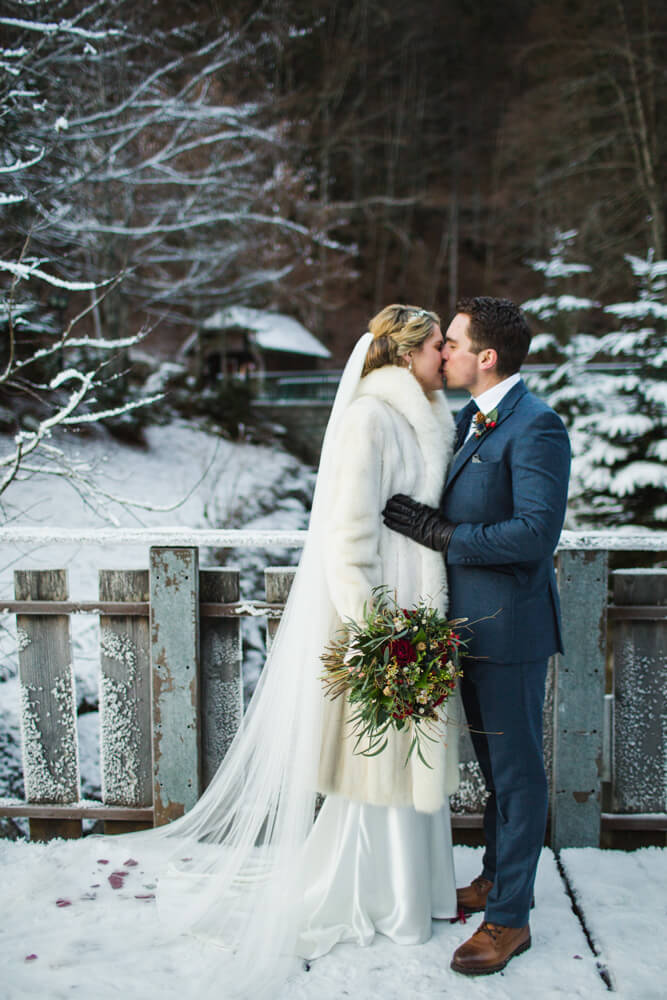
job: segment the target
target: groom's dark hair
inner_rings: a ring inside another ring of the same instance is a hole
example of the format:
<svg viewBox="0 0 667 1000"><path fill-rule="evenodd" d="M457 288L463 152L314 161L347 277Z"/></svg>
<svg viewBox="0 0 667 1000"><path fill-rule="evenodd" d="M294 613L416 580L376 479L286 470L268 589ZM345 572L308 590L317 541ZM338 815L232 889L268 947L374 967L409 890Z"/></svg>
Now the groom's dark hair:
<svg viewBox="0 0 667 1000"><path fill-rule="evenodd" d="M485 348L491 348L496 351L498 358L496 369L498 374L506 377L519 370L528 352L531 338L530 330L523 314L517 305L510 300L483 296L463 298L456 303L456 312L470 316L470 326L469 333L472 351L478 353Z"/></svg>

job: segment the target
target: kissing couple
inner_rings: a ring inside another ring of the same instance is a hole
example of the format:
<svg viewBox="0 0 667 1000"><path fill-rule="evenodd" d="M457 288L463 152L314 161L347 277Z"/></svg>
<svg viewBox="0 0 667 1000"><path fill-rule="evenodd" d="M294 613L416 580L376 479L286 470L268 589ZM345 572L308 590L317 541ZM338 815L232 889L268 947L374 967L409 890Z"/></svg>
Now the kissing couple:
<svg viewBox="0 0 667 1000"><path fill-rule="evenodd" d="M548 656L562 649L559 603L552 560L565 515L570 459L568 436L557 414L527 390L519 371L529 350L530 332L521 311L511 301L481 296L460 301L446 330L434 311L393 303L376 315L354 347L342 375L324 439L307 538L282 619L243 722L216 775L196 805L181 819L132 839L162 840L168 859L158 881L157 906L166 934L188 931L219 944L210 976L195 988L197 997L275 998L285 979L344 941L368 946L378 932L400 945L422 944L431 936L433 919L452 919L463 913L483 913L479 928L453 953L451 968L463 976L495 973L531 946L529 918L547 814L547 788L542 749L542 712ZM410 753L411 731L392 727L382 752L369 757L350 735L353 707L347 698L327 699L322 682L322 653L345 622L361 622L377 587L389 587L404 609L425 600L442 615L474 622L459 688L443 707L425 756ZM456 889L448 798L457 788L461 702L488 793L484 815L485 849L480 873L469 886ZM467 391L472 398L453 419L442 387Z"/></svg>

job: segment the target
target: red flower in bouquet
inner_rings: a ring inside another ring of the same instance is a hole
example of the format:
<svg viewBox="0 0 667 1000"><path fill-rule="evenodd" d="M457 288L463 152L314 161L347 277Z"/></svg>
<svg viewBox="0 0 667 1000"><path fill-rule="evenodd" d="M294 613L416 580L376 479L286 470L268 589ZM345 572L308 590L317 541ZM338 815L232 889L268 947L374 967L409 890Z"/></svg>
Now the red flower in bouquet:
<svg viewBox="0 0 667 1000"><path fill-rule="evenodd" d="M389 642L390 656L395 658L399 664L405 664L415 662L417 658L417 653L411 642L406 639L399 639Z"/></svg>

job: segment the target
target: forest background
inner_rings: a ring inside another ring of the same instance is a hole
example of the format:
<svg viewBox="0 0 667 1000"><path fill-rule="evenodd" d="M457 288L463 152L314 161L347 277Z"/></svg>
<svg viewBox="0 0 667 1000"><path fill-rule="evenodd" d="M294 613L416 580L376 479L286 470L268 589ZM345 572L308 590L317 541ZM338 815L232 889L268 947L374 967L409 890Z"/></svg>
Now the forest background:
<svg viewBox="0 0 667 1000"><path fill-rule="evenodd" d="M538 332L533 359L557 365L537 386L567 420L574 445L582 521L667 525L665 230L667 95L667 8L654 0L599 0L584 4L559 0L441 0L332 2L189 0L174 7L151 0L5 0L0 18L2 233L2 429L17 436L1 465L5 490L56 427L81 428L101 420L113 428L158 414L162 405L131 372L131 347L167 359L213 310L232 303L275 309L299 318L342 361L374 311L389 301L408 301L451 314L458 296L485 293L524 302Z"/></svg>

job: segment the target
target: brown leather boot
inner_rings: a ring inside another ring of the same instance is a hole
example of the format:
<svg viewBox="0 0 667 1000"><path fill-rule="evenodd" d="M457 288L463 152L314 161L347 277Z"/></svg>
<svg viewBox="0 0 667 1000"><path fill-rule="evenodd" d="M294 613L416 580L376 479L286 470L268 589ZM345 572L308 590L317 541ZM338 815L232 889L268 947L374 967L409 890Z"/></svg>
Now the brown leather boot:
<svg viewBox="0 0 667 1000"><path fill-rule="evenodd" d="M457 907L467 914L478 912L482 912L485 910L487 898L493 885L493 882L480 875L473 880L470 885L456 890L457 902Z"/></svg>
<svg viewBox="0 0 667 1000"><path fill-rule="evenodd" d="M503 969L512 958L531 947L530 925L519 928L508 927L484 921L473 935L455 951L451 964L451 969L466 975L481 975L494 973Z"/></svg>

